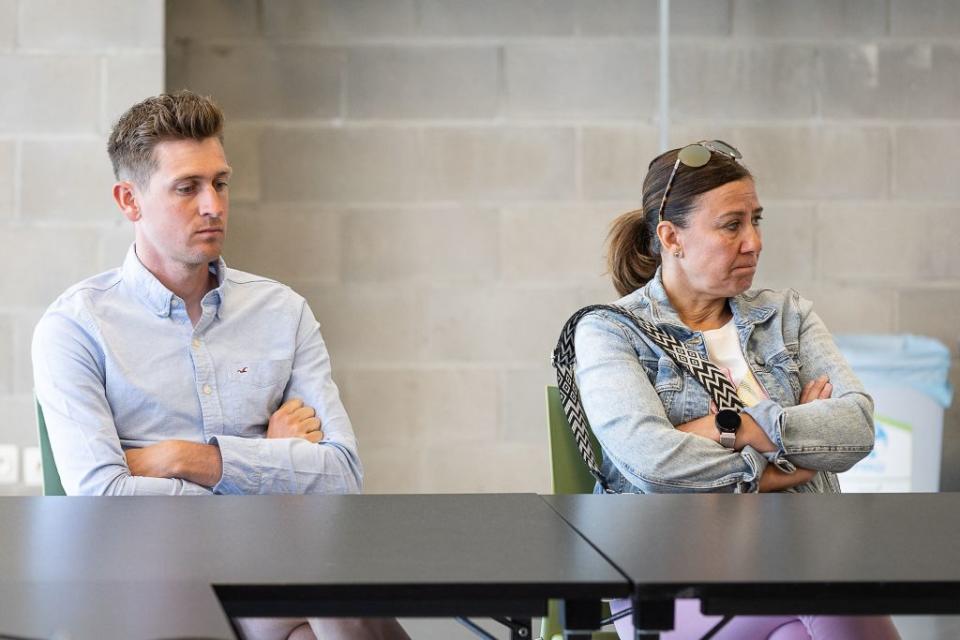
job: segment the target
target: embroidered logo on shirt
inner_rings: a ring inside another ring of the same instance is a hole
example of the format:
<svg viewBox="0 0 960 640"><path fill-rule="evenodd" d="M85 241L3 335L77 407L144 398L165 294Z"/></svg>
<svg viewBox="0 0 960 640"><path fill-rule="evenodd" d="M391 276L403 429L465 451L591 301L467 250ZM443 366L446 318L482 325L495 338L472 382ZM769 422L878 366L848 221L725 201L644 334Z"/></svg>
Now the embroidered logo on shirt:
<svg viewBox="0 0 960 640"><path fill-rule="evenodd" d="M237 373L242 374L246 373L248 370L247 366L237 370Z"/></svg>

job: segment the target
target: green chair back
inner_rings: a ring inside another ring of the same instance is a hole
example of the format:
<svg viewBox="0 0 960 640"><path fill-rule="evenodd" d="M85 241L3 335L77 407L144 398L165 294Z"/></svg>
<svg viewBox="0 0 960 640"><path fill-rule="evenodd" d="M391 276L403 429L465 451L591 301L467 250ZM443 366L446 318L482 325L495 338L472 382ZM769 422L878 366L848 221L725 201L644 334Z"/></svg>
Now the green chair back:
<svg viewBox="0 0 960 640"><path fill-rule="evenodd" d="M550 454L553 494L571 494L592 493L596 482L589 469L581 457L572 431L563 409L558 387L554 386L546 386L546 395ZM562 630L559 620L559 602L550 600L548 615L542 619L541 636L544 640L562 640ZM593 640L617 640L617 633L598 631L593 634ZM602 459L600 446L591 430L589 434L591 445L598 460ZM605 603L603 616L610 616L609 608Z"/></svg>
<svg viewBox="0 0 960 640"><path fill-rule="evenodd" d="M62 496L66 495L57 469L49 439L42 408L38 400L36 406L36 415L41 457L41 463L43 475L43 495L48 496Z"/></svg>
<svg viewBox="0 0 960 640"><path fill-rule="evenodd" d="M558 388L554 386L547 386L546 393L553 494L569 494L592 493L596 482L580 455L574 436L563 409ZM602 459L600 445L591 430L589 434L591 445L598 460Z"/></svg>

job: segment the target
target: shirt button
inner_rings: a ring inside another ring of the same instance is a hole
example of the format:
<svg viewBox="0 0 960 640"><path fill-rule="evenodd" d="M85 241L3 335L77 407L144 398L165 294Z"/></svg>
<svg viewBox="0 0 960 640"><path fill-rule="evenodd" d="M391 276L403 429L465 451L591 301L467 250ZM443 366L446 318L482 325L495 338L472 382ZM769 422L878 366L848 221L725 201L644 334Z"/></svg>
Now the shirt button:
<svg viewBox="0 0 960 640"><path fill-rule="evenodd" d="M208 384L204 384L202 388L202 390L205 395L210 395L212 391L212 387Z"/></svg>
<svg viewBox="0 0 960 640"><path fill-rule="evenodd" d="M195 337L192 341L192 346L195 348L199 348L201 344L200 340L196 338Z"/></svg>
<svg viewBox="0 0 960 640"><path fill-rule="evenodd" d="M755 356L754 360L757 365L764 365L765 361L763 357L758 355L759 356Z"/></svg>

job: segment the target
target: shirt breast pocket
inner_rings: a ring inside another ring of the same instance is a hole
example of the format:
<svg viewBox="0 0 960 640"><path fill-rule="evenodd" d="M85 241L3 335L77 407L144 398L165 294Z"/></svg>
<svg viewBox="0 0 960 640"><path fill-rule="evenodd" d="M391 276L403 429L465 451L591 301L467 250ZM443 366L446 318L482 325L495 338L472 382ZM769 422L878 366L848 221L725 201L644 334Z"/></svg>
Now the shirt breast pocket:
<svg viewBox="0 0 960 640"><path fill-rule="evenodd" d="M675 421L674 406L677 397L683 386L683 373L669 356L662 356L657 363L657 372L655 382L655 389L663 405L664 410L671 422Z"/></svg>
<svg viewBox="0 0 960 640"><path fill-rule="evenodd" d="M224 395L226 412L238 435L262 434L272 414L279 406L292 370L292 360L288 359L275 360L239 361L232 363L228 373L227 391Z"/></svg>
<svg viewBox="0 0 960 640"><path fill-rule="evenodd" d="M786 348L770 356L763 365L763 370L757 373L766 380L761 380L773 400L784 406L791 406L796 404L799 400L801 388L799 366L797 362Z"/></svg>

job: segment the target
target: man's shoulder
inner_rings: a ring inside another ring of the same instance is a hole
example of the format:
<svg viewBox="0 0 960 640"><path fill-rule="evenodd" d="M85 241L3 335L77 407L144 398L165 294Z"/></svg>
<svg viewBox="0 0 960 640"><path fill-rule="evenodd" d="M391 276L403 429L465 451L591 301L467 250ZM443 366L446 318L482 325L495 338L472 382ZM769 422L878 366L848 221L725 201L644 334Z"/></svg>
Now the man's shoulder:
<svg viewBox="0 0 960 640"><path fill-rule="evenodd" d="M49 309L68 307L79 305L84 306L94 303L103 296L115 291L122 279L122 269L116 268L85 279L71 286L58 297Z"/></svg>
<svg viewBox="0 0 960 640"><path fill-rule="evenodd" d="M229 283L232 290L243 293L243 298L249 303L258 301L262 303L268 301L275 303L284 303L299 306L305 300L289 286L274 279L228 267L226 271L225 280Z"/></svg>

